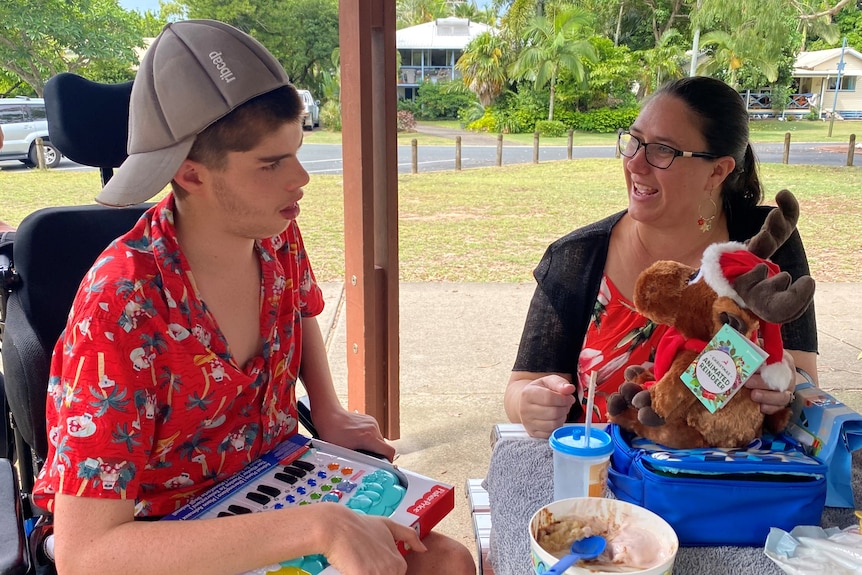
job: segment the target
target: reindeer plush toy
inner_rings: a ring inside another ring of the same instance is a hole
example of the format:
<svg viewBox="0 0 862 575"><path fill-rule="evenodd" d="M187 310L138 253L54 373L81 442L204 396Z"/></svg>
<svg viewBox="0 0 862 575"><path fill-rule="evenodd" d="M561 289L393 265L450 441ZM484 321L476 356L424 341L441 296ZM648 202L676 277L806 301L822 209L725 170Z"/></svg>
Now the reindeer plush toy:
<svg viewBox="0 0 862 575"><path fill-rule="evenodd" d="M783 190L776 195L777 208L769 213L759 233L746 243L730 242L712 245L705 251L700 271L673 261L659 261L642 272L635 285L634 303L639 312L657 323L671 326L658 345L653 370L633 365L626 370L626 383L608 399L608 419L641 436L671 448L724 447L743 447L762 434L764 426L775 433L785 428L791 414L788 408L765 418L758 404L751 399L749 390L743 386L721 409L712 414L679 378L720 328L726 323L753 341L762 338L762 346L769 356L760 372L770 389L787 390L793 385L794 377L785 359L779 324L801 317L813 299L814 281L807 275L791 283L791 276L767 260L794 231L799 213L798 202L789 191Z"/></svg>

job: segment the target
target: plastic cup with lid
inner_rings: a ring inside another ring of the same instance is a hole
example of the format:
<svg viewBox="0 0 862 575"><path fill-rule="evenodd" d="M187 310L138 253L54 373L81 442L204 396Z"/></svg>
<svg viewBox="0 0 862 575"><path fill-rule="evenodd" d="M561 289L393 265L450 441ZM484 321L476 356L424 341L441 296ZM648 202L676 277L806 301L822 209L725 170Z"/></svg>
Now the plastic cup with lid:
<svg viewBox="0 0 862 575"><path fill-rule="evenodd" d="M581 424L571 424L558 428L551 434L549 441L553 454L554 478L554 501L576 497L602 497L607 481L607 472L610 456L614 450L610 435L604 431L593 426L589 430L589 439L585 435L585 426Z"/></svg>

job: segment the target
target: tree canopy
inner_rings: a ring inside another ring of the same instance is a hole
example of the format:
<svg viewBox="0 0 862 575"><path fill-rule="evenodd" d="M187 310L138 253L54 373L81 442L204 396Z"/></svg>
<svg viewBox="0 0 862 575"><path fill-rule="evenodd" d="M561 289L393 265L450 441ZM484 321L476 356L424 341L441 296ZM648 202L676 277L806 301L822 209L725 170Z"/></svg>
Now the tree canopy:
<svg viewBox="0 0 862 575"><path fill-rule="evenodd" d="M131 78L132 66L138 61L134 49L143 47L141 16L121 9L116 0L18 0L0 2L0 65L3 71L0 81L6 83L6 92L41 95L47 78L62 72L74 72L88 77L92 74L98 75L100 70L110 70L114 76L118 69L128 71ZM22 84L29 84L29 91Z"/></svg>

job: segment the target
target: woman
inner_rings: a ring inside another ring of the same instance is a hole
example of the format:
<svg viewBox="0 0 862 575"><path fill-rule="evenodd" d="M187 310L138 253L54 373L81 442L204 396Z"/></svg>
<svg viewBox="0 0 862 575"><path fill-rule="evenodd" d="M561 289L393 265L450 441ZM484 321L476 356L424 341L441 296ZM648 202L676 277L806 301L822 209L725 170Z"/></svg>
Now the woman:
<svg viewBox="0 0 862 575"><path fill-rule="evenodd" d="M698 268L706 246L718 242L747 240L757 232L770 208L758 206L763 197L754 155L748 141L748 116L740 96L722 81L697 76L667 83L645 103L635 123L618 137L629 201L628 209L573 232L550 245L534 273L538 284L527 317L516 361L504 396L505 408L510 421L522 423L530 435L545 438L565 421L585 421L586 391L591 372L598 374L592 421L603 421L606 416L606 398L620 387L626 366L652 362L655 347L664 330L636 312L631 301L637 276L656 260L673 260ZM817 338L813 304L802 318L782 327L784 343L795 364L798 381L816 380L807 374L816 374ZM771 259L794 278L808 274L808 263L797 231ZM768 390L758 373L746 383L765 415L787 406L793 392Z"/></svg>

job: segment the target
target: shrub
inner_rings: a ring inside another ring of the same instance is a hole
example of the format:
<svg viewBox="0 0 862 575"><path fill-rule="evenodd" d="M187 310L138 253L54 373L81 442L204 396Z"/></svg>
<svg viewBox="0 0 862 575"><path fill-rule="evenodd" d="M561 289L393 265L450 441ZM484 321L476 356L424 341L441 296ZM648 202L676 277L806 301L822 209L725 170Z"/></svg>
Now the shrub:
<svg viewBox="0 0 862 575"><path fill-rule="evenodd" d="M565 109L561 109L555 108L554 115L554 120L559 121L569 128L573 128L575 123L575 119L577 112L573 110Z"/></svg>
<svg viewBox="0 0 862 575"><path fill-rule="evenodd" d="M416 124L414 116L412 112L408 110L401 110L397 112L397 132L416 132Z"/></svg>
<svg viewBox="0 0 862 575"><path fill-rule="evenodd" d="M319 117L322 125L327 129L331 131L340 132L342 128L341 108L339 102L332 100L325 102L321 109Z"/></svg>
<svg viewBox="0 0 862 575"><path fill-rule="evenodd" d="M584 112L579 112L575 114L573 128L582 131L601 133L611 133L615 132L619 129L626 129L636 120L639 110L637 107L613 108L601 108Z"/></svg>
<svg viewBox="0 0 862 575"><path fill-rule="evenodd" d="M550 120L543 120L536 122L535 129L541 136L554 137L560 137L566 135L567 127L563 122L556 120L548 121Z"/></svg>
<svg viewBox="0 0 862 575"><path fill-rule="evenodd" d="M427 120L444 119L458 119L459 109L471 107L476 100L476 96L464 87L460 81L453 81L449 82L423 82L419 87L412 111L417 119Z"/></svg>
<svg viewBox="0 0 862 575"><path fill-rule="evenodd" d="M469 106L460 109L458 113L458 118L462 126L467 126L483 117L486 111L485 107L481 105L478 101Z"/></svg>
<svg viewBox="0 0 862 575"><path fill-rule="evenodd" d="M499 132L496 119L493 111L488 107L482 117L467 124L467 129L472 131L483 132Z"/></svg>
<svg viewBox="0 0 862 575"><path fill-rule="evenodd" d="M820 113L818 108L811 106L809 111L804 117L806 120L813 121L820 119Z"/></svg>

